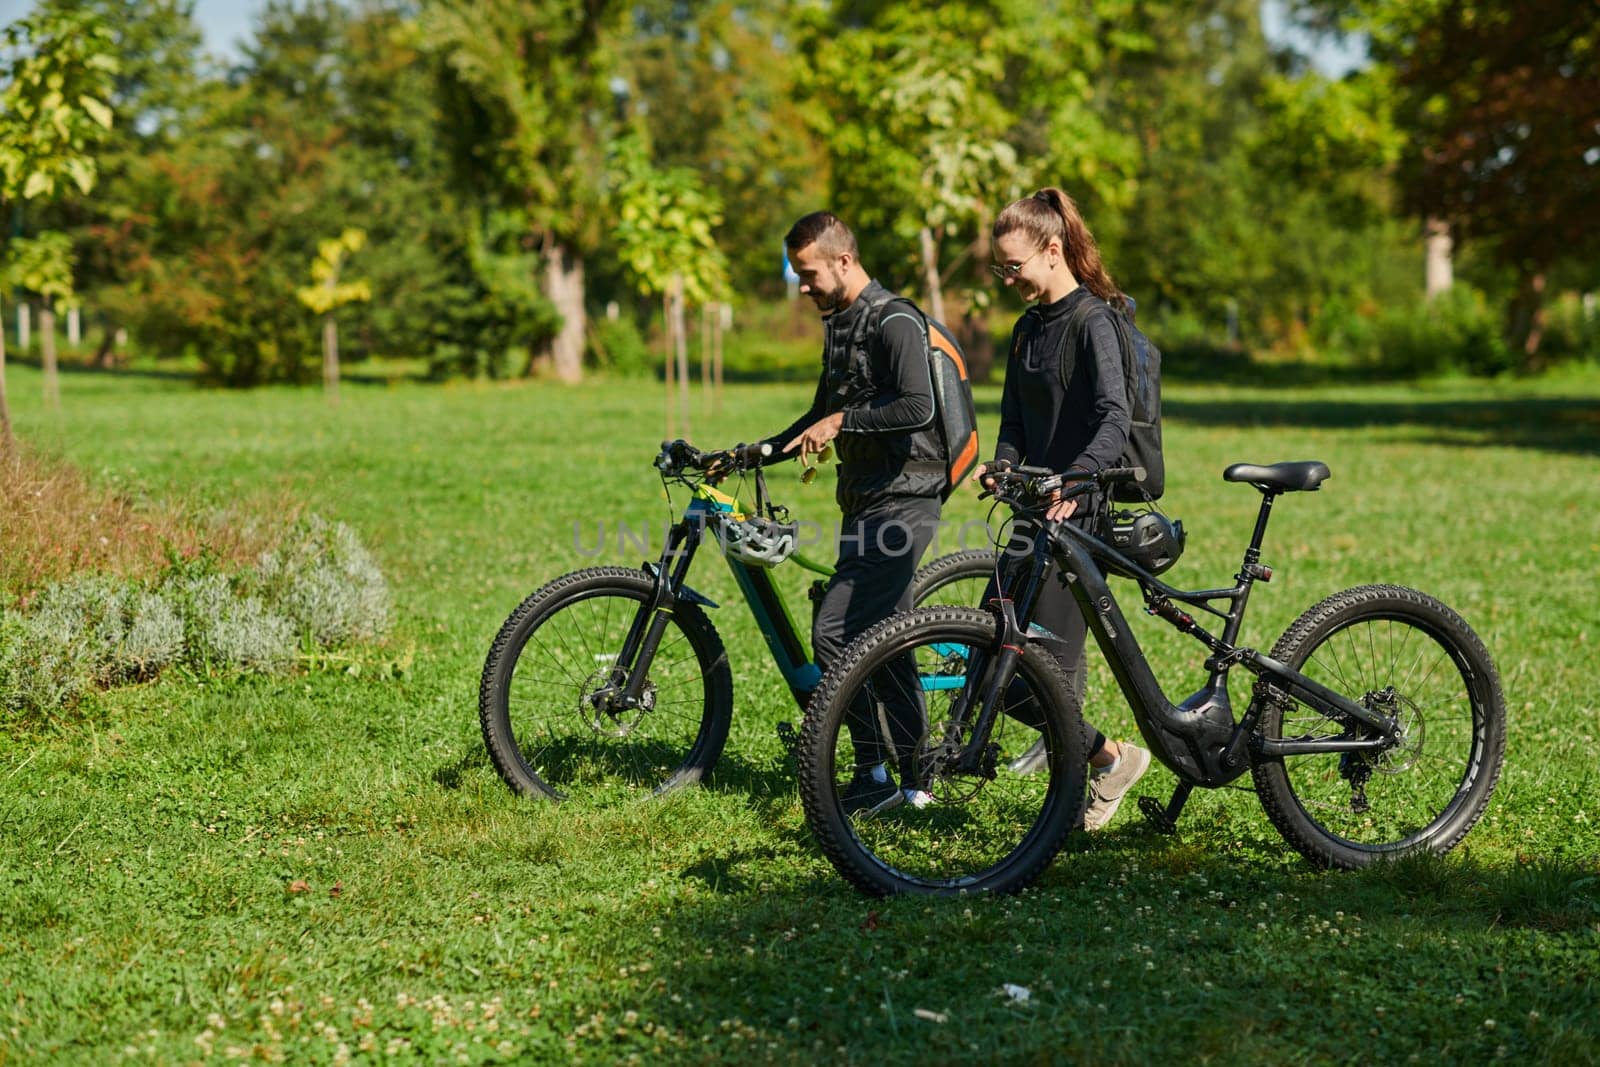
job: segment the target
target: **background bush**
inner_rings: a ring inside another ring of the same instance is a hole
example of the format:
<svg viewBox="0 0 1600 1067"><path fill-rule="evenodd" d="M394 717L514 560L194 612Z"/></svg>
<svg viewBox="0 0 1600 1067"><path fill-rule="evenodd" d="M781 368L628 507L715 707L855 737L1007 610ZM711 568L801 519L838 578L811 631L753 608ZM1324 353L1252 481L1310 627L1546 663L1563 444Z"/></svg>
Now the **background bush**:
<svg viewBox="0 0 1600 1067"><path fill-rule="evenodd" d="M1459 283L1427 304L1390 310L1378 319L1376 334L1377 359L1385 369L1405 374L1432 374L1444 372L1462 372L1479 375L1493 375L1512 369L1517 363L1502 336L1500 323L1480 291Z"/></svg>

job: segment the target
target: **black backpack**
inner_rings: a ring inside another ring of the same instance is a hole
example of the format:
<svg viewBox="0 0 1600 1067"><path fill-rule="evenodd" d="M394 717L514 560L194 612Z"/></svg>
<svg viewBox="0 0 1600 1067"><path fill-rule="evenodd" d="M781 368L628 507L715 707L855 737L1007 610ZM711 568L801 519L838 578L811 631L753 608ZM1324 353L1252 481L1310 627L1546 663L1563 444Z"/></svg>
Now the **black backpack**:
<svg viewBox="0 0 1600 1067"><path fill-rule="evenodd" d="M896 297L873 307L872 329L880 328L887 305L897 300L909 306L924 322L928 338L927 347L935 409L934 428L944 451L944 485L940 498L946 501L977 466L979 449L975 406L963 352L951 331L904 297Z"/></svg>
<svg viewBox="0 0 1600 1067"><path fill-rule="evenodd" d="M1128 441L1118 465L1143 467L1147 473L1143 483L1117 483L1110 488L1112 500L1132 502L1160 499L1164 491L1164 464L1162 448L1160 402L1160 351L1133 323L1133 300L1128 298L1129 311L1125 313L1100 300L1085 300L1075 312L1070 344L1076 344L1090 312L1100 306L1108 307L1117 334L1131 418ZM1072 361L1062 360L1063 388L1067 387Z"/></svg>

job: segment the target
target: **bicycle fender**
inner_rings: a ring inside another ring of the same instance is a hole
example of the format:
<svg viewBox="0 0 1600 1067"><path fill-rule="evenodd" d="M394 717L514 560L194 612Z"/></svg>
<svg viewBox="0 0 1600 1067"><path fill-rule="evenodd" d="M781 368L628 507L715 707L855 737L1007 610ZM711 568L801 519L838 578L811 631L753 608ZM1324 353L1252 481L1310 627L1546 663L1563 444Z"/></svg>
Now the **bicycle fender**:
<svg viewBox="0 0 1600 1067"><path fill-rule="evenodd" d="M719 604L695 590L685 585L678 590L677 599L713 609L719 608Z"/></svg>

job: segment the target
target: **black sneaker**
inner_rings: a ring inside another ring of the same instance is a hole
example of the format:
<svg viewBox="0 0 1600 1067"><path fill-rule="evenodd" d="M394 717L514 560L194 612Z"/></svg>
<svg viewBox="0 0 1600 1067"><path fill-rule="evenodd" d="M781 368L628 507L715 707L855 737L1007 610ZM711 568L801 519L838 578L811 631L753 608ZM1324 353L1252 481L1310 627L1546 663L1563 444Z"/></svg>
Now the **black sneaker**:
<svg viewBox="0 0 1600 1067"><path fill-rule="evenodd" d="M877 808L885 802L899 796L899 790L892 780L877 781L869 771L856 774L848 784L841 795L841 807L847 816L863 811Z"/></svg>

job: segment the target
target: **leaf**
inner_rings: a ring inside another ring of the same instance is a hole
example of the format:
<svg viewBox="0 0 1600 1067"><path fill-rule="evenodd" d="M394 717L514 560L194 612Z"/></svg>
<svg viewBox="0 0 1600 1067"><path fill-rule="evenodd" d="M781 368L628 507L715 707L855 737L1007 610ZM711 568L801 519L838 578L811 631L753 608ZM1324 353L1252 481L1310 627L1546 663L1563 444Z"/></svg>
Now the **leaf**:
<svg viewBox="0 0 1600 1067"><path fill-rule="evenodd" d="M89 195L94 185L96 176L94 164L88 159L81 157L75 157L66 161L65 168L68 174L84 195Z"/></svg>
<svg viewBox="0 0 1600 1067"><path fill-rule="evenodd" d="M54 189L54 183L49 175L41 171L35 171L28 176L22 191L22 198L26 200L42 194L48 194Z"/></svg>
<svg viewBox="0 0 1600 1067"><path fill-rule="evenodd" d="M288 886L286 891L290 894L299 894L309 892L311 887L308 882L302 879L295 879Z"/></svg>
<svg viewBox="0 0 1600 1067"><path fill-rule="evenodd" d="M113 113L111 108L106 104L88 95L81 95L78 101L85 111L91 118L105 129L110 130L113 124Z"/></svg>

